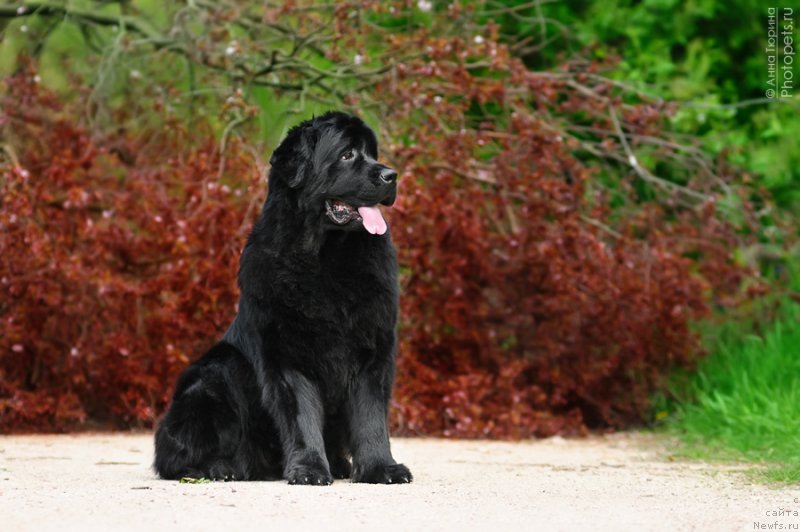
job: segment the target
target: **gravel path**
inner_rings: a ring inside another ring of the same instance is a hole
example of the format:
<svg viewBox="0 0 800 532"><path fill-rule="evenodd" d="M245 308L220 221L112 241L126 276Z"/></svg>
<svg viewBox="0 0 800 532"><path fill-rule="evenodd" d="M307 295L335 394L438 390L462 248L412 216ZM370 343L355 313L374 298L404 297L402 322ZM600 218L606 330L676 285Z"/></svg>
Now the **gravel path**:
<svg viewBox="0 0 800 532"><path fill-rule="evenodd" d="M189 530L193 531L276 530L500 530L759 530L800 530L800 487L778 489L753 484L735 467L669 460L663 441L646 435L628 434L572 440L558 438L522 443L420 439L394 439L393 454L410 467L416 478L411 485L374 486L338 481L328 487L289 486L283 482L185 484L157 480L151 471L152 449L150 434L95 434L71 436L0 436L0 530L7 532L34 530Z"/></svg>

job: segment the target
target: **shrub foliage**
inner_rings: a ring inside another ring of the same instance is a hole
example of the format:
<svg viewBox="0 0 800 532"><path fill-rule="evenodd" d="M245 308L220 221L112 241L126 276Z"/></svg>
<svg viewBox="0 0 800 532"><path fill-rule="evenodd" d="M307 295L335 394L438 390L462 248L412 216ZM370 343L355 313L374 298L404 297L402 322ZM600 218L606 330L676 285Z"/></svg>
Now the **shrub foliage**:
<svg viewBox="0 0 800 532"><path fill-rule="evenodd" d="M235 313L237 259L249 226L242 221L265 195L254 163L233 146L226 159L226 173L236 176L236 187L225 185L218 178L220 159L215 142L186 150L186 131L178 124L171 124L153 137L92 138L50 95L41 95L29 71L9 81L10 96L2 113L20 164L5 166L2 176L1 250L0 277L3 295L0 305L0 429L64 429L88 420L115 427L149 425L168 399L169 388L181 369L211 343Z"/></svg>

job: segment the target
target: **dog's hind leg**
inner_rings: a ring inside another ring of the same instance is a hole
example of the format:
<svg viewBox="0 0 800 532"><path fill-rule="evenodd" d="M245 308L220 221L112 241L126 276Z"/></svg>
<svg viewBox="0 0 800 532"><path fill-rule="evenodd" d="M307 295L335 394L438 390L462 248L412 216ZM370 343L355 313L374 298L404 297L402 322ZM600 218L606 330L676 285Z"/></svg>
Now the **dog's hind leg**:
<svg viewBox="0 0 800 532"><path fill-rule="evenodd" d="M217 480L245 479L247 475L246 465L237 461L236 452L242 437L242 428L239 415L231 406L219 382L214 382L216 375L205 368L191 368L184 376L169 411L158 427L155 440L155 469L163 479L179 479L184 477L207 478Z"/></svg>

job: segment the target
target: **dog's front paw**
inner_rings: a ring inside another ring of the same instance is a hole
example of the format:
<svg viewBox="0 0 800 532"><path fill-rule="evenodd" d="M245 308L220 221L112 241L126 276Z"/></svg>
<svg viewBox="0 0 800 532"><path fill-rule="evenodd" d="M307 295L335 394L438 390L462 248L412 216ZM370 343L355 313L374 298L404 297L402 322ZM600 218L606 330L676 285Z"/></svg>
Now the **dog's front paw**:
<svg viewBox="0 0 800 532"><path fill-rule="evenodd" d="M402 464L378 464L362 468L356 467L353 476L353 482L377 484L400 484L412 482L413 478L412 474L406 466Z"/></svg>
<svg viewBox="0 0 800 532"><path fill-rule="evenodd" d="M333 477L327 469L319 465L314 465L298 464L290 469L286 475L289 484L294 485L330 485L333 481Z"/></svg>

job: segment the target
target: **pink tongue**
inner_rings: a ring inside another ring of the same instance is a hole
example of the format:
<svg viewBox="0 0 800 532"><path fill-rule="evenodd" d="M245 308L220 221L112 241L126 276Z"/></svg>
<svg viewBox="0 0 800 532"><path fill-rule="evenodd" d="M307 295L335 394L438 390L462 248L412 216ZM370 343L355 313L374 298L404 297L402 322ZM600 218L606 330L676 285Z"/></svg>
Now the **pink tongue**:
<svg viewBox="0 0 800 532"><path fill-rule="evenodd" d="M364 226L369 233L383 235L387 230L387 225L380 211L377 207L368 207L364 206L357 209L362 218Z"/></svg>

